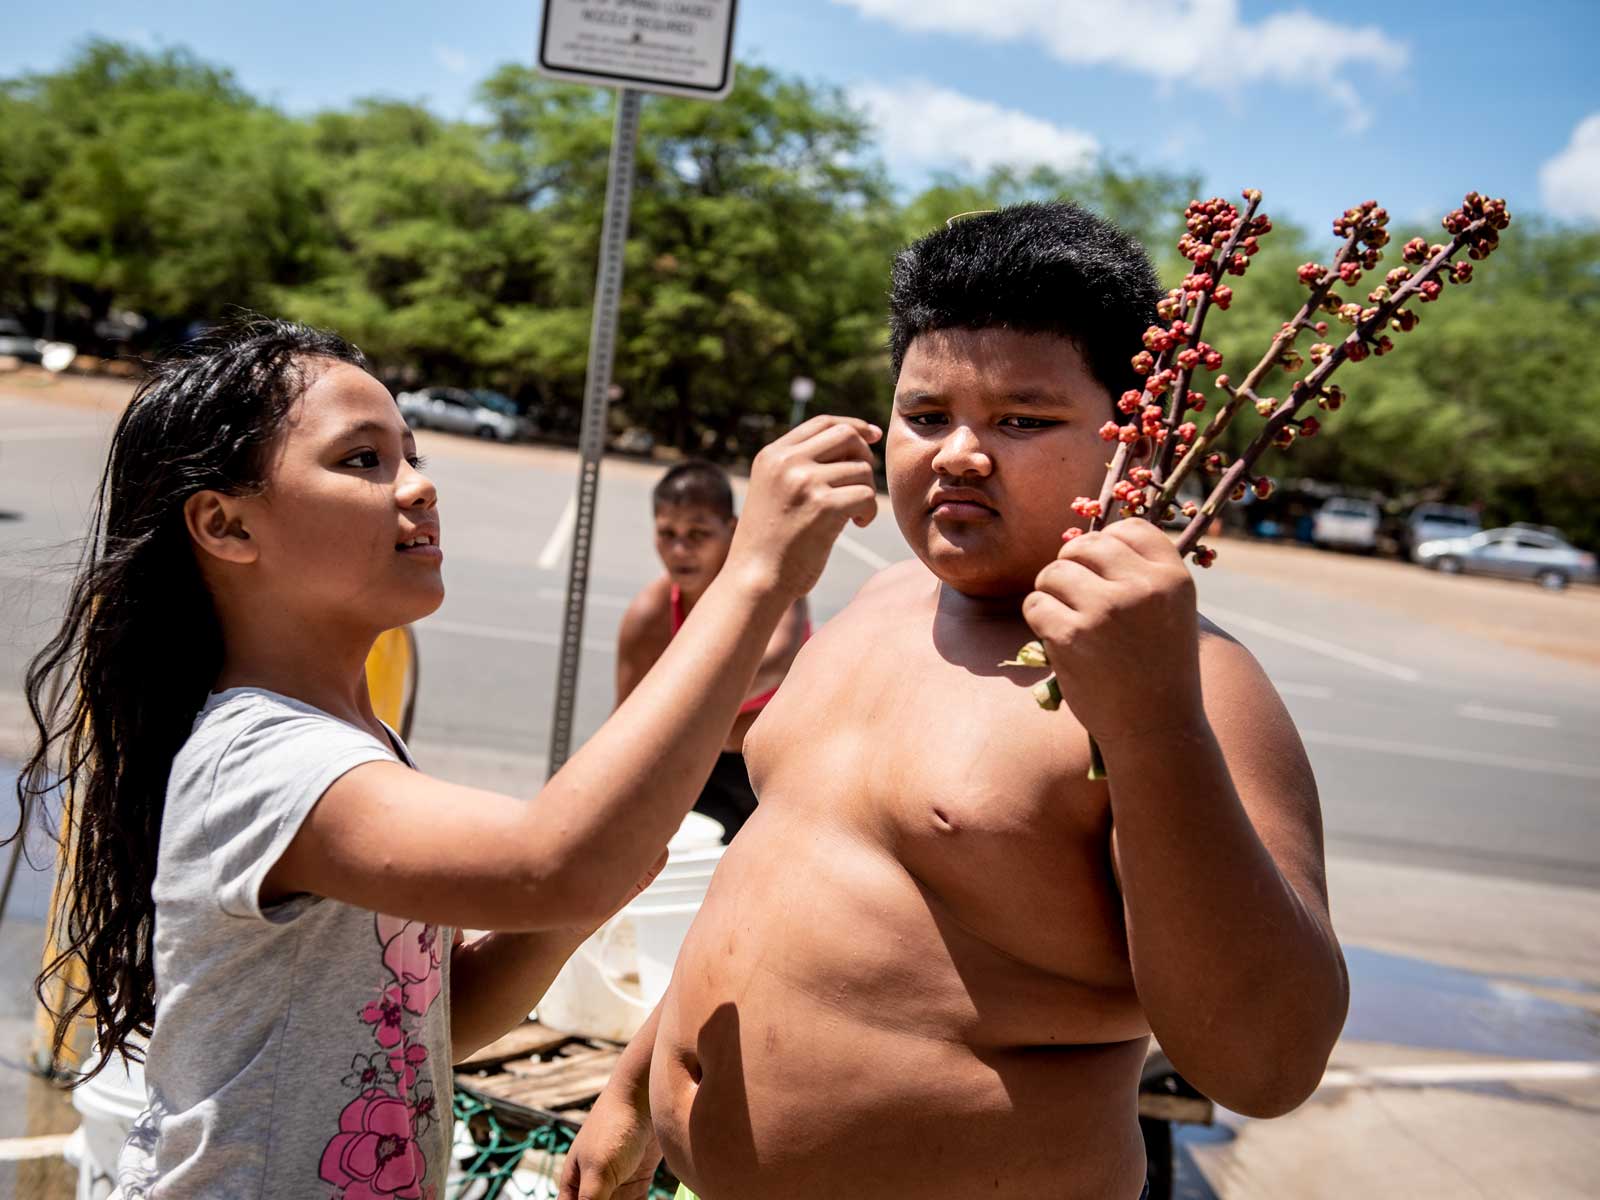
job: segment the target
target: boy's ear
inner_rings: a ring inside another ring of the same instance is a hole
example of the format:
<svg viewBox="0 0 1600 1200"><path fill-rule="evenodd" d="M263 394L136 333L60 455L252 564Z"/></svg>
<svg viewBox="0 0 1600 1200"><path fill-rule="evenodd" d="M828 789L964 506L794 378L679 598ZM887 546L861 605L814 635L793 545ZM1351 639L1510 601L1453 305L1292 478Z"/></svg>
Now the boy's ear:
<svg viewBox="0 0 1600 1200"><path fill-rule="evenodd" d="M258 550L245 527L239 499L217 491L205 490L190 496L184 505L185 525L195 545L213 558L236 564L248 564L257 561Z"/></svg>

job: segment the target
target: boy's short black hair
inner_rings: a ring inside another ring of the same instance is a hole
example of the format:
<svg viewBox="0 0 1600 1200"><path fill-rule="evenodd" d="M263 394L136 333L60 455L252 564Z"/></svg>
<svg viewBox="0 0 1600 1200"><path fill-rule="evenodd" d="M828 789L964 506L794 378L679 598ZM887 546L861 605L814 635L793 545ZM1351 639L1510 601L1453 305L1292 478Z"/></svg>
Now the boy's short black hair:
<svg viewBox="0 0 1600 1200"><path fill-rule="evenodd" d="M652 493L653 506L658 508L664 505L680 505L706 509L730 521L734 516L733 494L729 477L723 469L705 460L691 459L673 466L658 482Z"/></svg>
<svg viewBox="0 0 1600 1200"><path fill-rule="evenodd" d="M893 373L898 377L908 346L920 334L947 328L974 330L995 327L1030 333L1051 333L1074 340L1094 376L1114 398L1142 383L1129 361L1141 349L1143 332L1156 320L1156 303L1162 294L1157 275L1143 246L1109 222L1067 201L1020 204L956 220L903 248L893 263L890 296L890 344Z"/></svg>

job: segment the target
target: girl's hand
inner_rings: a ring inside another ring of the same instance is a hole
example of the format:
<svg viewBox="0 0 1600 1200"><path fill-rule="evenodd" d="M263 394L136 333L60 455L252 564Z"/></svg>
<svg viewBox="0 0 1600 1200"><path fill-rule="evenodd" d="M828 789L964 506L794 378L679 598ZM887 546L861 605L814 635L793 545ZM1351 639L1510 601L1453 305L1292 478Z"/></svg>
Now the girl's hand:
<svg viewBox="0 0 1600 1200"><path fill-rule="evenodd" d="M878 514L871 445L883 437L880 428L857 418L818 415L766 446L753 461L745 506L737 525L726 568L755 581L759 590L777 593L791 602L807 594L820 577L835 540L849 521L863 527Z"/></svg>
<svg viewBox="0 0 1600 1200"><path fill-rule="evenodd" d="M1171 541L1149 521L1129 518L1065 543L1057 559L1041 571L1021 613L1042 643L1060 683L1063 699L1086 730L1100 743L1204 724L1199 676L1198 621L1193 580Z"/></svg>
<svg viewBox="0 0 1600 1200"><path fill-rule="evenodd" d="M655 1136L650 1116L624 1097L608 1088L597 1100L565 1158L557 1200L647 1200L656 1169L663 1154Z"/></svg>

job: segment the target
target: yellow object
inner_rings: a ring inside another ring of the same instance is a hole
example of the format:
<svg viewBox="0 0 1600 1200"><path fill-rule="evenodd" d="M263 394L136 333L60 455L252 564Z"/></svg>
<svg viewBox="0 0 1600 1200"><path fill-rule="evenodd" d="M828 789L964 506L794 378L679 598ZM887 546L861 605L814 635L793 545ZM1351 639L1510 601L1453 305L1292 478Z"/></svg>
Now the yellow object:
<svg viewBox="0 0 1600 1200"><path fill-rule="evenodd" d="M370 697L376 715L399 733L402 739L409 738L414 711L418 677L418 658L415 638L410 626L388 630L379 637L367 659L366 672Z"/></svg>
<svg viewBox="0 0 1600 1200"><path fill-rule="evenodd" d="M57 1059L52 1057L54 1022L51 1013L65 1007L86 989L88 982L87 970L81 957L74 956L65 964L65 968L47 981L41 1003L36 1006L33 1054L34 1066L43 1075L55 1070L72 1071L80 1065L84 1048L82 1036L70 1036ZM41 963L46 968L61 952L61 938L65 918L61 907L66 901L75 841L67 809L64 805L58 836L57 862ZM87 1010L76 1019L75 1027L81 1029L92 1021L92 1010Z"/></svg>

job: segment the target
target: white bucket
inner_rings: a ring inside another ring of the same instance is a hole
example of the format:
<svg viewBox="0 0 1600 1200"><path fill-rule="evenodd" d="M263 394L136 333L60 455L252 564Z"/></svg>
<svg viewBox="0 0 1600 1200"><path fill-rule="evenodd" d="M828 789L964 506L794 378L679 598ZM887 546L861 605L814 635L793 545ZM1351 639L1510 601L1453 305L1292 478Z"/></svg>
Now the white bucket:
<svg viewBox="0 0 1600 1200"><path fill-rule="evenodd" d="M123 1145L135 1122L145 1109L146 1099L143 1066L116 1055L96 1077L73 1089L71 1102L81 1115L81 1125L75 1136L79 1141L77 1200L103 1200L114 1190L117 1164Z"/></svg>
<svg viewBox="0 0 1600 1200"><path fill-rule="evenodd" d="M645 890L578 948L538 1004L538 1020L555 1029L617 1040L630 1039L665 993L677 953L710 884L714 871L726 848L720 841L722 825L700 814L690 812L669 846L669 862Z"/></svg>
<svg viewBox="0 0 1600 1200"><path fill-rule="evenodd" d="M665 886L699 885L703 891L715 872L715 864L707 864L676 870L663 870L644 891L648 892L658 887Z"/></svg>
<svg viewBox="0 0 1600 1200"><path fill-rule="evenodd" d="M669 856L665 869L681 869L719 862L727 848L719 843L713 846L698 846L677 850L669 849Z"/></svg>
<svg viewBox="0 0 1600 1200"><path fill-rule="evenodd" d="M676 958L704 897L703 892L678 903L642 904L637 900L628 910L633 922L637 947L637 969L640 991L652 1008L664 995L670 982Z"/></svg>
<svg viewBox="0 0 1600 1200"><path fill-rule="evenodd" d="M539 1002L535 1015L540 1022L556 1030L621 1041L631 1039L654 1006L645 1003L638 991L632 921L621 912L587 939L566 963Z"/></svg>
<svg viewBox="0 0 1600 1200"><path fill-rule="evenodd" d="M690 811L668 844L669 854L705 847L720 847L726 829L721 823L703 814Z"/></svg>

